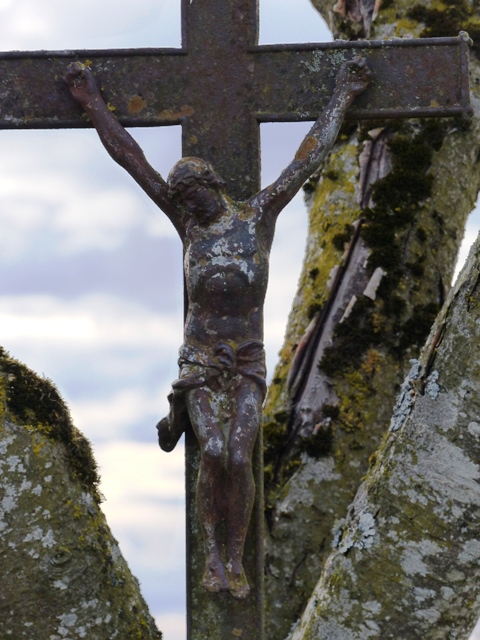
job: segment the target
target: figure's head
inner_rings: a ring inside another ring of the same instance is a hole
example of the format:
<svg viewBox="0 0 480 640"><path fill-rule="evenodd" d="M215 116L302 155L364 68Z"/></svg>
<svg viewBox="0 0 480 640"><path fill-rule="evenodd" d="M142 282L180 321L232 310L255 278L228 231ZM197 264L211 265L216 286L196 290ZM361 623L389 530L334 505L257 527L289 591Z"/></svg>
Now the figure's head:
<svg viewBox="0 0 480 640"><path fill-rule="evenodd" d="M168 178L168 184L171 196L177 196L187 189L198 186L212 187L218 190L225 188L225 181L216 173L211 164L201 159L193 157L184 157L173 166Z"/></svg>
<svg viewBox="0 0 480 640"><path fill-rule="evenodd" d="M214 170L212 166L204 160L192 157L185 157L175 164L168 177L169 192L172 197L177 198L201 221L207 221L213 218L223 208L222 197L225 187L225 182Z"/></svg>

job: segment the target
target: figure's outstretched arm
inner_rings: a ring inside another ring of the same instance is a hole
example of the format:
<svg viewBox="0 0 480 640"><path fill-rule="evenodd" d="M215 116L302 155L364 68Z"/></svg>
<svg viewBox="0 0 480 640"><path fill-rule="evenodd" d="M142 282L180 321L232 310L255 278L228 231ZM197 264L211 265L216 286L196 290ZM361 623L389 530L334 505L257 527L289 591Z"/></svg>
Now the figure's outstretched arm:
<svg viewBox="0 0 480 640"><path fill-rule="evenodd" d="M356 96L363 92L369 84L371 79L371 74L364 58L356 58L341 65L334 92L329 102L307 135L297 152L295 158L281 174L277 180L254 196L249 200L249 204L256 209L261 217L265 216L274 219L295 195L305 182L309 178L325 159L333 146L346 113Z"/></svg>
<svg viewBox="0 0 480 640"><path fill-rule="evenodd" d="M106 104L101 94L92 71L85 65L79 62L69 64L64 78L74 99L81 105L95 127L102 142L111 157L127 171L150 197L164 212L170 219L181 236L183 232L181 224L181 214L175 203L169 195L167 184L160 175L148 162L138 144L117 120Z"/></svg>

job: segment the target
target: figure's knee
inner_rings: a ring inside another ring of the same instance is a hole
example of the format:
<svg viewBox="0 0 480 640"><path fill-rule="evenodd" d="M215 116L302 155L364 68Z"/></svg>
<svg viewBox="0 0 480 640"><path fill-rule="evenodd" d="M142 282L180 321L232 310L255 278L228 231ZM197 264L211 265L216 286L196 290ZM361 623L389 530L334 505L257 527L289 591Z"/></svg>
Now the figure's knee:
<svg viewBox="0 0 480 640"><path fill-rule="evenodd" d="M230 471L233 476L243 476L252 472L252 463L251 456L249 456L247 452L241 451L232 451L230 455L229 460Z"/></svg>
<svg viewBox="0 0 480 640"><path fill-rule="evenodd" d="M221 440L217 438L210 438L202 448L201 455L202 453L202 461L204 465L210 468L216 468L221 467L224 455L223 450L223 444Z"/></svg>

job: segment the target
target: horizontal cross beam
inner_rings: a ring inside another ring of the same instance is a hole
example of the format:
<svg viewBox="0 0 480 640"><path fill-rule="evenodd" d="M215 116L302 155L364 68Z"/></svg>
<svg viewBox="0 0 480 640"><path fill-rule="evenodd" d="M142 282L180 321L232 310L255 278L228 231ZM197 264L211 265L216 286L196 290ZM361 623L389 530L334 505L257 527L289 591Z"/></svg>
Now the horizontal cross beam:
<svg viewBox="0 0 480 640"><path fill-rule="evenodd" d="M335 83L336 72L343 62L357 55L366 57L374 79L371 86L355 103L349 115L356 119L403 117L446 116L470 112L467 69L468 57L468 40L461 36L456 38L407 39L299 45L267 45L252 47L248 54L252 60L250 79L250 109L260 121L291 121L314 120L328 101ZM181 123L188 117L203 117L194 111L202 89L191 86L188 69L190 62L185 51L178 49L126 49L109 51L97 50L18 52L0 53L0 129L74 128L91 126L83 116L83 111L72 99L62 78L69 63L78 60L91 62L106 97L115 109L115 114L125 126L161 126ZM217 70L217 81L221 82L221 70Z"/></svg>

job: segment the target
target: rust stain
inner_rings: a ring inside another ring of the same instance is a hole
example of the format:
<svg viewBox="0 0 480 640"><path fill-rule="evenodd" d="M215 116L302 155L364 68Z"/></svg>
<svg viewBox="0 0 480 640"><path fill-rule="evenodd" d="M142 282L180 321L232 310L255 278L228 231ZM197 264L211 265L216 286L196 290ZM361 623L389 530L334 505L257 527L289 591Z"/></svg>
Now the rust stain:
<svg viewBox="0 0 480 640"><path fill-rule="evenodd" d="M140 95L135 95L129 100L128 107L128 112L133 115L136 115L142 111L147 105L146 101Z"/></svg>
<svg viewBox="0 0 480 640"><path fill-rule="evenodd" d="M232 630L232 635L236 637L241 637L243 634L243 630L241 629L236 628Z"/></svg>
<svg viewBox="0 0 480 640"><path fill-rule="evenodd" d="M179 110L170 109L166 109L158 113L159 118L172 120L187 116L192 116L194 113L194 109L189 105L182 105Z"/></svg>
<svg viewBox="0 0 480 640"><path fill-rule="evenodd" d="M317 146L317 142L315 138L308 136L303 142L295 155L295 159L301 161L307 159L311 153L311 152L315 150Z"/></svg>

